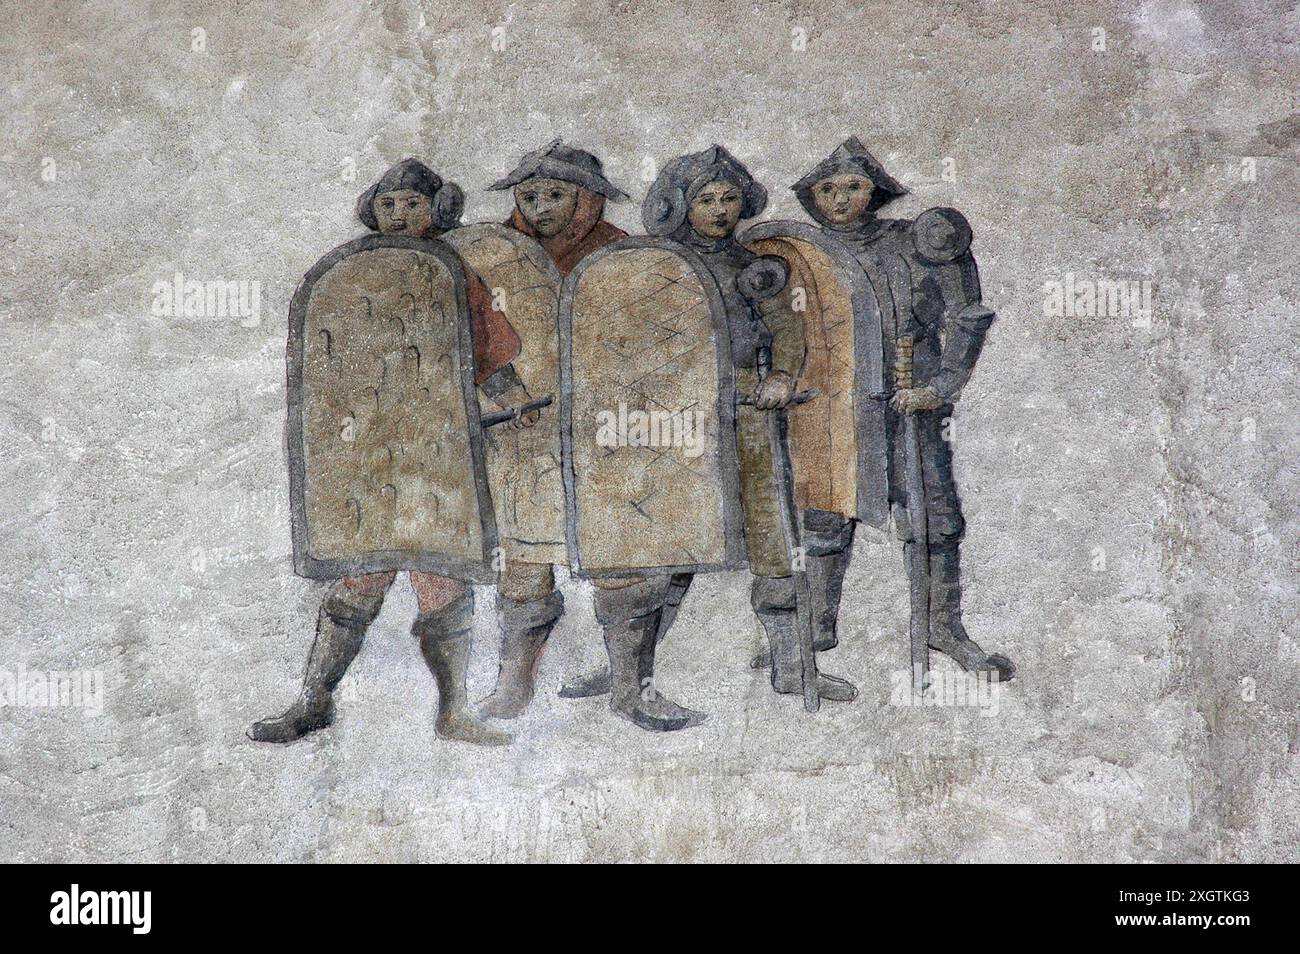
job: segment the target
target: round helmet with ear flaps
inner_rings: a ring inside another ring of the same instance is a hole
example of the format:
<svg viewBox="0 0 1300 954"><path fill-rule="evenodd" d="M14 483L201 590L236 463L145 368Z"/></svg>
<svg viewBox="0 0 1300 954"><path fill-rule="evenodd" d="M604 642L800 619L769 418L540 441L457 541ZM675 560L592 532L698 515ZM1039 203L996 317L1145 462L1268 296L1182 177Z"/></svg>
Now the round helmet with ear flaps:
<svg viewBox="0 0 1300 954"><path fill-rule="evenodd" d="M385 192L408 190L427 196L431 202L433 225L441 231L451 230L459 224L464 205L464 192L454 183L446 182L425 164L413 158L408 158L388 168L384 175L358 198L357 217L370 229L375 230L379 228L373 209L374 198Z"/></svg>
<svg viewBox="0 0 1300 954"><path fill-rule="evenodd" d="M704 185L721 180L730 182L739 189L743 197L742 218L752 218L762 213L768 201L767 189L752 176L744 165L719 144L708 149L676 158L665 165L647 194L642 206L642 223L650 235L671 236L684 227L690 202Z"/></svg>

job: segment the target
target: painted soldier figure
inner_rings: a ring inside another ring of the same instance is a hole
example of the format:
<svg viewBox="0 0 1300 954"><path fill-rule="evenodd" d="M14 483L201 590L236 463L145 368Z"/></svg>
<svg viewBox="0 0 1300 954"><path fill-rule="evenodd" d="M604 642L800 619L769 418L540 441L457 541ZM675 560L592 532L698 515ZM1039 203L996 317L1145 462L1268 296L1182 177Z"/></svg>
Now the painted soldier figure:
<svg viewBox="0 0 1300 954"><path fill-rule="evenodd" d="M913 600L914 617L918 606L928 607L928 646L953 658L966 670L996 672L1001 680L1011 679L1016 667L1004 656L984 652L967 634L961 620L959 554L965 523L953 475L951 443L943 435L956 401L972 373L994 313L982 304L977 268L970 250L971 230L964 216L952 209L931 209L914 220L880 218L878 210L907 192L855 138L850 138L792 187L805 210L820 225L823 235L848 249L866 271L879 303L883 354L878 359L893 383L885 414L889 503L913 584L928 583L928 592ZM813 510L804 514L811 575L815 581L816 649L823 650L837 645L836 624L843 579L851 557L855 521L844 514ZM917 458L910 476L906 436L910 427ZM917 539L917 526L925 527L925 539Z"/></svg>
<svg viewBox="0 0 1300 954"><path fill-rule="evenodd" d="M503 225L539 242L561 276L567 276L582 259L594 251L626 237L626 233L603 219L606 200L625 201L628 197L605 178L600 160L590 152L568 146L558 139L524 157L514 170L488 188L492 190L513 189L516 207ZM553 553L535 542L521 546L516 554L507 549L505 566L499 575L497 605L502 635L499 673L494 691L479 704L482 717L508 719L519 717L533 698L536 672L548 637L563 611L563 596L555 587L554 563L563 559L563 539L560 535ZM519 363L538 370L523 375L531 391L540 393L539 379L555 373L557 327L553 321L519 325L522 341ZM559 435L545 428L525 438L533 443L547 440L558 471ZM563 513L556 513L557 526L562 525Z"/></svg>
<svg viewBox="0 0 1300 954"><path fill-rule="evenodd" d="M752 403L737 409L736 428L740 493L745 543L752 575L751 602L765 629L774 660L772 684L779 693L804 692L795 631L795 589L774 479L774 463L765 414L784 407L793 399L804 356L801 322L793 309L786 284L787 270L780 259L758 257L741 246L734 237L739 220L759 215L767 203L766 191L739 161L719 145L681 157L665 165L643 204L643 221L649 234L672 240L700 258L718 286L729 333L735 390L752 396ZM655 647L668 631L693 577L684 574L594 579L596 616L604 628L611 673L611 710L644 728L666 732L699 723L705 716L668 700L653 685ZM846 681L823 675L817 678L816 691L823 699L852 700L856 690Z"/></svg>
<svg viewBox="0 0 1300 954"><path fill-rule="evenodd" d="M792 559L783 529L774 478L774 463L766 419L768 411L788 406L803 366L805 351L801 319L792 305L787 263L778 257L754 255L734 238L739 221L757 217L767 205L767 191L727 149L716 145L702 152L681 157L666 166L646 199L644 217L648 232L668 235L697 253L710 269L722 291L728 319L737 394L754 394L754 403L738 407L736 421L746 545L752 577L751 604L765 630L773 660L772 685L778 693L803 693L796 633L796 606ZM818 673L817 695L830 701L850 701L857 690L844 679ZM766 359L768 366L761 381L759 363Z"/></svg>
<svg viewBox="0 0 1300 954"><path fill-rule="evenodd" d="M254 724L248 734L256 741L285 743L331 724L334 717L332 693L360 649L368 627L378 615L397 571L343 577L330 585L321 606L300 696L284 714ZM473 590L463 581L434 573L413 571L409 574L418 599L418 614L411 628L440 691L435 731L444 738L493 745L509 743L511 736L480 721L467 706L465 683L473 608ZM383 235L432 238L457 225L463 205L463 192L422 163L410 158L392 167L358 199L357 215L368 228ZM504 316L493 310L490 295L471 270L465 268L466 292L473 344L473 379L478 388L502 408L528 401L511 365L520 348L519 338ZM511 426L526 427L531 419L518 418Z"/></svg>

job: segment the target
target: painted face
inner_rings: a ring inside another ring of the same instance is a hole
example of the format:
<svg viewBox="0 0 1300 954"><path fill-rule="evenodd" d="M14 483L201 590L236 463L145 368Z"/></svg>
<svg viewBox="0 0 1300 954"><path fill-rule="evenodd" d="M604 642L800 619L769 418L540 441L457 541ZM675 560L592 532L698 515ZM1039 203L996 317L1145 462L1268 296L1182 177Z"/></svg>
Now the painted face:
<svg viewBox="0 0 1300 954"><path fill-rule="evenodd" d="M820 180L813 185L812 194L817 210L833 225L846 225L855 221L865 214L874 190L873 182L865 176L851 173L841 173Z"/></svg>
<svg viewBox="0 0 1300 954"><path fill-rule="evenodd" d="M386 235L424 236L432 230L432 202L428 196L411 190L398 190L377 194L373 201L373 208L380 232Z"/></svg>
<svg viewBox="0 0 1300 954"><path fill-rule="evenodd" d="M514 190L516 205L530 226L541 236L551 237L563 231L572 221L577 205L579 187L575 184L550 178L531 178L517 185Z"/></svg>
<svg viewBox="0 0 1300 954"><path fill-rule="evenodd" d="M733 233L740 219L743 206L743 198L739 189L730 182L719 180L702 187L691 202L688 212L688 220L692 228L701 236L715 240L726 238Z"/></svg>

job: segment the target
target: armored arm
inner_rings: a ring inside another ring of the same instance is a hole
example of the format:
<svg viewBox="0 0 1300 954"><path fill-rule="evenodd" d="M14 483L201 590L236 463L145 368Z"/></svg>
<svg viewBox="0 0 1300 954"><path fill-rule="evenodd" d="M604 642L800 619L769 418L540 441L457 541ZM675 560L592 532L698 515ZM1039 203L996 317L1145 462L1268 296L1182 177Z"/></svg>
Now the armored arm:
<svg viewBox="0 0 1300 954"><path fill-rule="evenodd" d="M913 242L919 263L934 279L932 286L938 290L941 303L937 301L942 330L942 343L939 368L927 384L945 403L956 400L972 374L988 329L996 315L983 304L977 265L970 251L972 232L966 218L955 209L938 208L922 213L913 225Z"/></svg>
<svg viewBox="0 0 1300 954"><path fill-rule="evenodd" d="M929 386L946 402L955 401L970 378L982 348L987 331L996 314L978 301L969 304L948 319L939 372L929 381Z"/></svg>

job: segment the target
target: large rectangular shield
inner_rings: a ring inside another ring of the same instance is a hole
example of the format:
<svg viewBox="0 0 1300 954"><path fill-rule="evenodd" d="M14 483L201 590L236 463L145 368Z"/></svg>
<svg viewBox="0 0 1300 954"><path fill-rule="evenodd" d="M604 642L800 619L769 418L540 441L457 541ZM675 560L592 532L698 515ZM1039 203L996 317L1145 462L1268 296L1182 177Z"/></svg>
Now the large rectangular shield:
<svg viewBox="0 0 1300 954"><path fill-rule="evenodd" d="M491 555L498 542L486 477L462 265L453 250L436 240L375 235L353 241L326 255L307 273L291 301L288 352L288 444L295 566L300 575L326 579L398 569L431 571L464 579L489 580Z"/></svg>
<svg viewBox="0 0 1300 954"><path fill-rule="evenodd" d="M570 564L582 576L610 576L732 569L743 565L744 551L736 446L734 378L721 292L703 262L689 250L664 239L642 237L622 240L587 256L566 279L560 300L561 418Z"/></svg>
<svg viewBox="0 0 1300 954"><path fill-rule="evenodd" d="M800 510L819 509L854 517L883 530L888 520L887 450L883 401L871 397L884 389L881 311L869 276L849 250L811 225L790 221L763 222L747 230L739 239L755 254L782 256L792 268L789 282L797 308L802 305L806 351L806 364L798 386L818 389L817 399L788 408L789 440L795 480L795 500Z"/></svg>
<svg viewBox="0 0 1300 954"><path fill-rule="evenodd" d="M483 282L520 338L521 348L512 365L533 398L559 395L559 351L558 308L562 276L540 244L516 230L497 224L474 224L446 232L439 238L456 249L465 263ZM506 561L546 564L566 564L565 517L558 407L545 409L536 425L525 429L495 428L486 435L486 467L502 547ZM496 410L486 397L480 397L484 411Z"/></svg>

